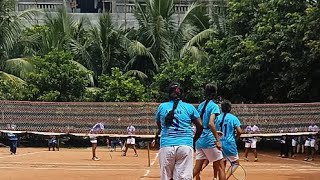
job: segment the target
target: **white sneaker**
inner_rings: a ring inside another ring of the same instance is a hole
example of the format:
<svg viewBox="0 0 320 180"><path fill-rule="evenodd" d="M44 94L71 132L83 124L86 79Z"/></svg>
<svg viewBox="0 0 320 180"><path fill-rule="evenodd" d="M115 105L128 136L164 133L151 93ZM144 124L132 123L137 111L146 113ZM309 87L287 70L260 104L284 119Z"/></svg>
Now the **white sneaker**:
<svg viewBox="0 0 320 180"><path fill-rule="evenodd" d="M92 160L97 161L101 160L97 157L93 157Z"/></svg>

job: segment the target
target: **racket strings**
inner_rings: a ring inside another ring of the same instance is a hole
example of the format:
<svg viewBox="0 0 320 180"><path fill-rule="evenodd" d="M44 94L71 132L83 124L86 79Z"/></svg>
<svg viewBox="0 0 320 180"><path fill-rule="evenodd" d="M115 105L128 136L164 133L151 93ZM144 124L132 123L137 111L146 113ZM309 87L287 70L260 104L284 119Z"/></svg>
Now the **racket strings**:
<svg viewBox="0 0 320 180"><path fill-rule="evenodd" d="M246 172L244 168L240 165L238 164L234 164L236 165L231 166L231 173L233 177L237 180L245 180L246 176Z"/></svg>

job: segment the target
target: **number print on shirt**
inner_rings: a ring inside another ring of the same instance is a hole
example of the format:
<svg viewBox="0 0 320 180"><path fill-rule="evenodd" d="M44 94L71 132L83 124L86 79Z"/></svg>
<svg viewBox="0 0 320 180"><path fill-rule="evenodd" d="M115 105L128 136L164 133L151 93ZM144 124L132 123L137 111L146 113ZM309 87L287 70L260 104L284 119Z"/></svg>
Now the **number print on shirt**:
<svg viewBox="0 0 320 180"><path fill-rule="evenodd" d="M227 133L227 124L224 124L224 132L223 133L225 137Z"/></svg>

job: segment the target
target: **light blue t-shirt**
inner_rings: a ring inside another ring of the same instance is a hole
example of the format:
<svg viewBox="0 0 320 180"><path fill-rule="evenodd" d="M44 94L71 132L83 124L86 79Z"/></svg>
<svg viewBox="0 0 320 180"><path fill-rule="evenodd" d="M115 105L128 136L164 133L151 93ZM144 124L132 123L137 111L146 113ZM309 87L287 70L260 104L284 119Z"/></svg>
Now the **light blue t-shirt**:
<svg viewBox="0 0 320 180"><path fill-rule="evenodd" d="M195 107L188 103L183 102L180 100L174 112L174 118L172 125L167 127L165 124L165 118L169 111L171 111L173 107L174 101L165 102L160 104L155 115L155 120L161 122L161 130L160 147L166 147L184 145L188 146L193 147L193 134L191 124L192 120L199 118L200 116Z"/></svg>
<svg viewBox="0 0 320 180"><path fill-rule="evenodd" d="M235 116L233 114L229 113L226 114L224 119L223 124L221 124L223 117L225 113L221 113L217 118L215 124L217 131L219 131L223 132L223 136L220 137L221 145L222 143L222 148L224 152L225 155L230 156L234 156L238 154L236 142L235 133L235 129L241 126L239 119Z"/></svg>
<svg viewBox="0 0 320 180"><path fill-rule="evenodd" d="M220 114L219 106L211 100L210 100L207 105L204 113L202 119L203 130L201 135L199 139L197 140L196 144L196 148L210 148L215 147L215 143L214 142L216 141L209 127L208 128L210 116L214 114L217 116ZM200 103L198 107L198 112L201 113L203 108L205 104L205 100L204 102Z"/></svg>

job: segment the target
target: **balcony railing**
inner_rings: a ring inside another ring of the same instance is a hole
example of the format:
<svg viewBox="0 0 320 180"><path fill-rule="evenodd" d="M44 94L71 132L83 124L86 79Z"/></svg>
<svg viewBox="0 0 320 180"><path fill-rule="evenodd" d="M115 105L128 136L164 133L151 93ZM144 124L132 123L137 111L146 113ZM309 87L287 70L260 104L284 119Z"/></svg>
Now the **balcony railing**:
<svg viewBox="0 0 320 180"><path fill-rule="evenodd" d="M18 11L23 11L29 9L42 9L46 11L57 11L63 4L63 2L51 0L53 1L49 2L51 1L41 2L34 2L36 1L30 2L26 2L28 1L20 2L22 1L17 2L16 9ZM107 1L104 3L111 3L110 6L111 9L110 12L115 13L133 13L135 8L135 4L133 3L118 3L114 1L111 2ZM175 13L178 14L182 14L188 11L188 9L190 6L190 4L176 4L175 7ZM213 0L215 9L216 8L220 8L224 9L226 6L226 2L224 5L222 0ZM142 8L146 6L142 4ZM68 2L66 6L69 6ZM210 1L208 0L208 4ZM105 9L106 11L106 6Z"/></svg>
<svg viewBox="0 0 320 180"><path fill-rule="evenodd" d="M18 2L17 5L17 10L19 11L23 11L29 9L42 9L48 11L56 11L60 8L62 7L63 3L55 2Z"/></svg>

